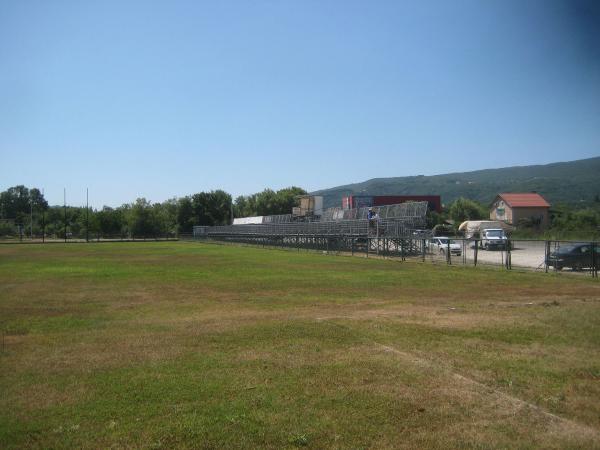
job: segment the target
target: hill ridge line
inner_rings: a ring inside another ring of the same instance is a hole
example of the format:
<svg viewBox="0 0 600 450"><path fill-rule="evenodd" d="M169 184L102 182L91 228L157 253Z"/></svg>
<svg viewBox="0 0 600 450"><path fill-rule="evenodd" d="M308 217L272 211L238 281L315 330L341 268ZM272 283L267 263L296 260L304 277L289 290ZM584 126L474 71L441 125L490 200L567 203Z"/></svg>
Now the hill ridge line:
<svg viewBox="0 0 600 450"><path fill-rule="evenodd" d="M579 160L536 165L480 169L471 171L429 175L415 175L371 178L367 180L314 191L313 195L323 195L325 207L340 206L342 196L349 195L441 195L443 204L448 204L460 197L465 197L488 205L499 192L539 192L551 203L562 202L576 204L588 204L600 199L600 156Z"/></svg>

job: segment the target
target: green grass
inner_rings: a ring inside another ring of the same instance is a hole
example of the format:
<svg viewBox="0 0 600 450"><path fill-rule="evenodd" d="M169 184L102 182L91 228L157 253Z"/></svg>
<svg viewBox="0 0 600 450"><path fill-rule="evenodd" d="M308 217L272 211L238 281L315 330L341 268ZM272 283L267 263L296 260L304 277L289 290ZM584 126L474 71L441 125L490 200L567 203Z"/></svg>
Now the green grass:
<svg viewBox="0 0 600 450"><path fill-rule="evenodd" d="M304 448L600 448L600 284L591 278L431 265L228 246L167 242L52 245L8 245L0 247L0 322L5 344L0 356L0 448Z"/></svg>

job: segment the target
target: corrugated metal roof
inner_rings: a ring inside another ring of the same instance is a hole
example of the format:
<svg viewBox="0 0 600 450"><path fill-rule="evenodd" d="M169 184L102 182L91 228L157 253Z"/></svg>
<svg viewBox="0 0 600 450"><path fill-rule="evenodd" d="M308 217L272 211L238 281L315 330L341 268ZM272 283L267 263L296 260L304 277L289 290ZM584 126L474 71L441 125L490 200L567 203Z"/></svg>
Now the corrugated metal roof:
<svg viewBox="0 0 600 450"><path fill-rule="evenodd" d="M519 207L550 207L550 204L540 195L536 193L502 193L497 195L507 204L512 208Z"/></svg>

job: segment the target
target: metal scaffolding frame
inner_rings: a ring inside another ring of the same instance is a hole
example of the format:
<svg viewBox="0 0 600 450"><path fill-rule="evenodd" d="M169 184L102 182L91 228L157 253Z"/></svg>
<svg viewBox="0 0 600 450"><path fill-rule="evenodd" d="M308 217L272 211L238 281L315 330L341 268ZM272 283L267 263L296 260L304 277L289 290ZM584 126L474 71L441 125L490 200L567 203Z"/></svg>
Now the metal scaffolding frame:
<svg viewBox="0 0 600 450"><path fill-rule="evenodd" d="M405 202L405 203L390 205L372 207L373 211L378 214L380 219L398 219L402 220L409 219L416 219L420 218L424 220L426 215L428 204L427 202ZM345 209L338 207L326 209L321 217L321 221L330 222L328 221L367 219L369 207L356 208L352 209Z"/></svg>
<svg viewBox="0 0 600 450"><path fill-rule="evenodd" d="M367 219L369 208L361 208L344 210L340 208L328 208L320 218L311 220L296 220L290 215L267 216L262 224L254 224L215 226L195 226L193 233L195 239L207 238L223 240L244 241L254 241L256 237L284 243L291 239L310 239L319 240L324 237L329 238L334 237L342 239L347 238L398 238L415 237L415 230L425 227L425 220L427 209L427 202L408 202L403 204L382 206L372 208L377 215L376 219Z"/></svg>
<svg viewBox="0 0 600 450"><path fill-rule="evenodd" d="M386 219L378 220L358 219L356 220L345 220L326 222L298 222L267 224L239 225L233 225L206 227L198 226L194 228L194 237L209 237L223 235L274 235L285 236L308 235L339 236L408 236L423 223L419 220L407 219Z"/></svg>

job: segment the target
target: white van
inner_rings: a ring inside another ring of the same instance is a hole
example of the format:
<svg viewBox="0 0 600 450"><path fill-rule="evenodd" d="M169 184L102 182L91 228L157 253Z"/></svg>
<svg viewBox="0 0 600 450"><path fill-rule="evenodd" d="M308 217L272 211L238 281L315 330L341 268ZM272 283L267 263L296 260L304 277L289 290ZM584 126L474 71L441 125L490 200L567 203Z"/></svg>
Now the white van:
<svg viewBox="0 0 600 450"><path fill-rule="evenodd" d="M487 229L481 229L481 247L486 250L497 249L506 249L508 241L508 239L503 229L499 228L491 228Z"/></svg>

